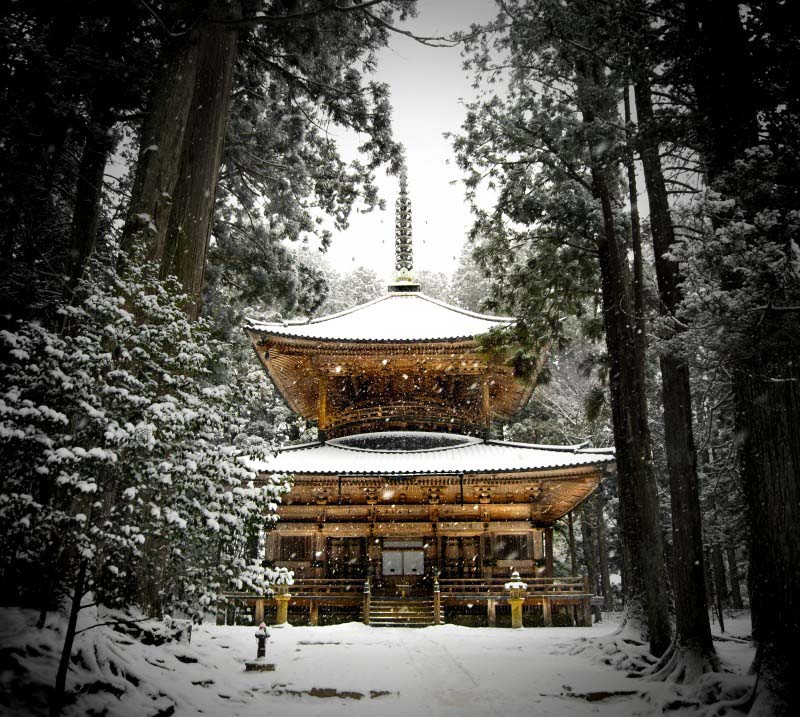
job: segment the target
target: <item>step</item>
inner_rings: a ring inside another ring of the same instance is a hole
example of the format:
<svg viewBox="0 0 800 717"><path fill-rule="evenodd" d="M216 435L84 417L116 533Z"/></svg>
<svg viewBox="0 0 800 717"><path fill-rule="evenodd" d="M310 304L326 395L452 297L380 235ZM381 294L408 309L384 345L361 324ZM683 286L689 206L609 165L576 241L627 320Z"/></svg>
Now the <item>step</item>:
<svg viewBox="0 0 800 717"><path fill-rule="evenodd" d="M392 627L415 628L430 626L434 625L435 615L434 600L429 597L385 595L372 595L369 613L370 617L369 624L374 627ZM444 623L444 614L440 606L440 622Z"/></svg>

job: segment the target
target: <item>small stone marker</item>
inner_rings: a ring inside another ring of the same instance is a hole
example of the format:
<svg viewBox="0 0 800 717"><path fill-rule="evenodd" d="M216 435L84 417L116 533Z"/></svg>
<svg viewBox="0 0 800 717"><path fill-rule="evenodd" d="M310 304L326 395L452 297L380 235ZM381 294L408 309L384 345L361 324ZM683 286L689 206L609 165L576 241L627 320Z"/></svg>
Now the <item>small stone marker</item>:
<svg viewBox="0 0 800 717"><path fill-rule="evenodd" d="M257 642L257 655L255 660L249 660L245 662L246 671L275 671L275 664L266 662L266 644L269 637L269 632L265 623L261 622L255 635Z"/></svg>

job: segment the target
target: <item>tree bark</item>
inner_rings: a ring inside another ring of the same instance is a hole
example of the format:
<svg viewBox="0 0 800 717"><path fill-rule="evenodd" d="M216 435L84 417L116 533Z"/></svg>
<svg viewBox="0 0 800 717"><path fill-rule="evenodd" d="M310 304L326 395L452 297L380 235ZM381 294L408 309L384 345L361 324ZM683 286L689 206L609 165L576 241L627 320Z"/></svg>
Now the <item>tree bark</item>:
<svg viewBox="0 0 800 717"><path fill-rule="evenodd" d="M545 576L553 578L554 573L553 529L551 524L544 528L545 542Z"/></svg>
<svg viewBox="0 0 800 717"><path fill-rule="evenodd" d="M63 647L57 672L55 686L50 709L50 717L59 717L64 701L66 681L76 630L77 621L80 610L81 601L83 597L85 580L88 565L86 560L81 558L73 590L74 590Z"/></svg>
<svg viewBox="0 0 800 717"><path fill-rule="evenodd" d="M598 568L600 587L605 603L605 609L611 612L614 608L609 569L607 531L603 507L605 502L602 493L598 493L595 497L596 523L597 531L598 553Z"/></svg>
<svg viewBox="0 0 800 717"><path fill-rule="evenodd" d="M662 542L657 491L653 469L645 379L645 338L636 309L636 290L631 279L627 256L629 248L615 226L613 187L617 165L609 153L610 136L604 141L595 135L605 123L597 123L598 112L614 115L605 118L612 124L616 123L615 103L608 102L604 71L595 60L580 60L576 66L579 82L577 103L586 129L592 192L601 209L602 224L596 240L601 278L602 309L609 366L609 385L617 464L621 531L626 571L626 603L624 623L646 635L651 653L659 657L668 649L671 639L669 589Z"/></svg>
<svg viewBox="0 0 800 717"><path fill-rule="evenodd" d="M682 30L687 43L691 44L691 56L690 69L699 119L696 125L700 141L703 146L703 157L710 182L732 167L736 159L743 156L744 150L758 143L757 102L748 42L740 17L739 5L725 0L684 0L685 23Z"/></svg>
<svg viewBox="0 0 800 717"><path fill-rule="evenodd" d="M87 262L94 251L98 231L106 162L116 142L116 138L112 130L112 119L105 110L96 113L88 129L77 179L75 204L70 235L70 243L66 257L67 294L71 295L84 272Z"/></svg>
<svg viewBox="0 0 800 717"><path fill-rule="evenodd" d="M590 587L594 594L597 582L595 557L596 553L595 544L595 537L591 519L589 503L585 502L581 508L580 514L580 518L583 552L583 563L586 568Z"/></svg>
<svg viewBox="0 0 800 717"><path fill-rule="evenodd" d="M176 275L188 296L187 312L191 318L197 318L199 314L205 267L226 128L230 108L233 71L237 56L238 29L219 23L208 23L200 33L195 84L180 159L180 166L161 258L161 276Z"/></svg>
<svg viewBox="0 0 800 717"><path fill-rule="evenodd" d="M726 606L728 602L729 596L727 585L727 579L724 562L722 548L719 542L714 542L712 546L712 551L711 555L712 559L713 572L716 588L716 592L722 605Z"/></svg>
<svg viewBox="0 0 800 717"><path fill-rule="evenodd" d="M743 600L742 598L736 553L734 546L729 540L726 545L726 554L728 565L728 572L730 583L730 588L731 604L732 608L740 610L744 608Z"/></svg>
<svg viewBox="0 0 800 717"><path fill-rule="evenodd" d="M199 28L195 29L171 40L162 51L161 72L155 81L141 135L140 146L128 215L122 237L122 249L129 253L143 236L149 259L160 263L164 252L164 243L178 175L181 153L194 91L199 45Z"/></svg>
<svg viewBox="0 0 800 717"><path fill-rule="evenodd" d="M701 511L694 439L689 369L686 363L673 354L662 353L659 358L661 371L665 450L669 477L672 519L673 577L676 620L676 645L679 649L696 653L691 659L704 662L702 669L716 669L717 663L710 630L707 605L705 600ZM650 209L650 220L661 315L673 316L682 298L680 287L681 278L678 265L666 256L674 242L673 226L660 158L659 145L649 83L639 76L634 85L638 120L641 129L638 142Z"/></svg>
<svg viewBox="0 0 800 717"><path fill-rule="evenodd" d="M800 692L795 688L796 670L791 667L800 638L800 560L797 549L800 544L800 372L780 379L741 371L735 377L734 386L738 426L742 426L740 451L743 489L747 503L751 560L749 582L753 620L753 633L757 646L758 682L750 714L794 715L800 713Z"/></svg>
<svg viewBox="0 0 800 717"><path fill-rule="evenodd" d="M774 320L767 312L751 342L753 347L765 346L759 354L741 362L732 376L742 481L749 527L749 587L754 638L758 649L753 668L758 677L748 710L751 715L787 715L800 713L800 693L794 686L793 654L800 639L800 554L796 548L800 543L800 380L796 347L779 354L770 347L769 339L774 333ZM699 111L698 134L710 184L723 177L748 148L759 143L758 86L752 75L749 47L737 5L717 0L685 1L686 33L700 51L690 56L690 70Z"/></svg>
<svg viewBox="0 0 800 717"><path fill-rule="evenodd" d="M653 471L650 433L648 423L644 364L643 337L638 333L630 276L627 263L627 248L616 232L608 170L593 156L591 170L594 195L602 207L603 229L597 241L601 273L603 315L610 368L609 383L617 462L622 540L628 560L626 622L645 626L652 654L661 656L672 641L669 611L669 591L663 552L655 479ZM591 117L584 111L585 120L591 121ZM592 155L598 150L591 148Z"/></svg>
<svg viewBox="0 0 800 717"><path fill-rule="evenodd" d="M644 298L641 230L640 217L638 207L638 193L635 164L632 150L626 153L626 168L629 199L629 207L631 227L631 242L633 257L633 281L634 303L638 328L644 332ZM630 88L626 86L624 93L624 115L626 127L631 127Z"/></svg>

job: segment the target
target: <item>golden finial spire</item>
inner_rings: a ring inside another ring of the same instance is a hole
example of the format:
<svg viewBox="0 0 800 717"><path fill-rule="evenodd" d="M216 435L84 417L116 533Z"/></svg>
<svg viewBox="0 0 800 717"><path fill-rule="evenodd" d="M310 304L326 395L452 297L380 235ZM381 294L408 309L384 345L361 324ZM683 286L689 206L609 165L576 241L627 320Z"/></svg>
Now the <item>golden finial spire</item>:
<svg viewBox="0 0 800 717"><path fill-rule="evenodd" d="M395 282L389 286L390 291L396 292L403 291L419 291L419 285L411 275L413 265L411 202L408 193L407 171L404 165L400 174L400 189L396 204L395 233L395 268L398 273Z"/></svg>
<svg viewBox="0 0 800 717"><path fill-rule="evenodd" d="M411 205L407 189L407 173L405 167L401 170L400 181L400 191L396 203L395 250L395 269L399 272L410 272L413 267L412 232Z"/></svg>

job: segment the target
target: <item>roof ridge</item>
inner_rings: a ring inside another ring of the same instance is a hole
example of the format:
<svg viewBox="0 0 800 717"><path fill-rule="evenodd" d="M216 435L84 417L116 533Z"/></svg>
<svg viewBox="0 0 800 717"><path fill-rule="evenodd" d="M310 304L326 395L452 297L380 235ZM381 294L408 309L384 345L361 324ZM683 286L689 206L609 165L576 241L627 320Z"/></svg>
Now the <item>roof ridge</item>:
<svg viewBox="0 0 800 717"><path fill-rule="evenodd" d="M264 321L253 318L247 318L245 326L252 329L252 322L258 323L262 326L274 326L278 327L295 326L302 326L321 323L347 315L390 298L392 295L388 293L384 295L372 300L338 312L315 318L307 319L292 319L284 321Z"/></svg>
<svg viewBox="0 0 800 717"><path fill-rule="evenodd" d="M517 317L499 316L479 313L443 301L430 296L421 292L405 292L404 296L417 296L422 299L459 313L475 318L500 322L512 322L517 320Z"/></svg>
<svg viewBox="0 0 800 717"><path fill-rule="evenodd" d="M584 451L588 453L597 452L587 448L584 443L577 444L569 446L563 446L548 444L537 444L521 442L516 442L492 439L486 440L486 444L509 446L542 450L546 450L558 452L568 452L575 453Z"/></svg>
<svg viewBox="0 0 800 717"><path fill-rule="evenodd" d="M311 319L292 319L280 321L264 321L251 317L246 318L245 327L252 330L262 330L266 327L284 328L288 327L318 325L361 311L387 300L411 298L415 297L456 313L473 318L503 324L508 324L516 321L516 317L496 316L476 312L453 305L430 296L421 292L389 292L377 298L335 313Z"/></svg>
<svg viewBox="0 0 800 717"><path fill-rule="evenodd" d="M277 449L277 452L287 452L292 450L303 449L324 445L324 443L318 440L316 441L312 441L300 444L296 444L292 445L282 446Z"/></svg>
<svg viewBox="0 0 800 717"><path fill-rule="evenodd" d="M440 446L432 448L407 450L399 449L387 449L365 448L354 446L349 446L328 441L324 444L337 449L368 453L395 454L428 453L440 451L462 449L477 445L484 441L478 440L478 441L445 446Z"/></svg>

